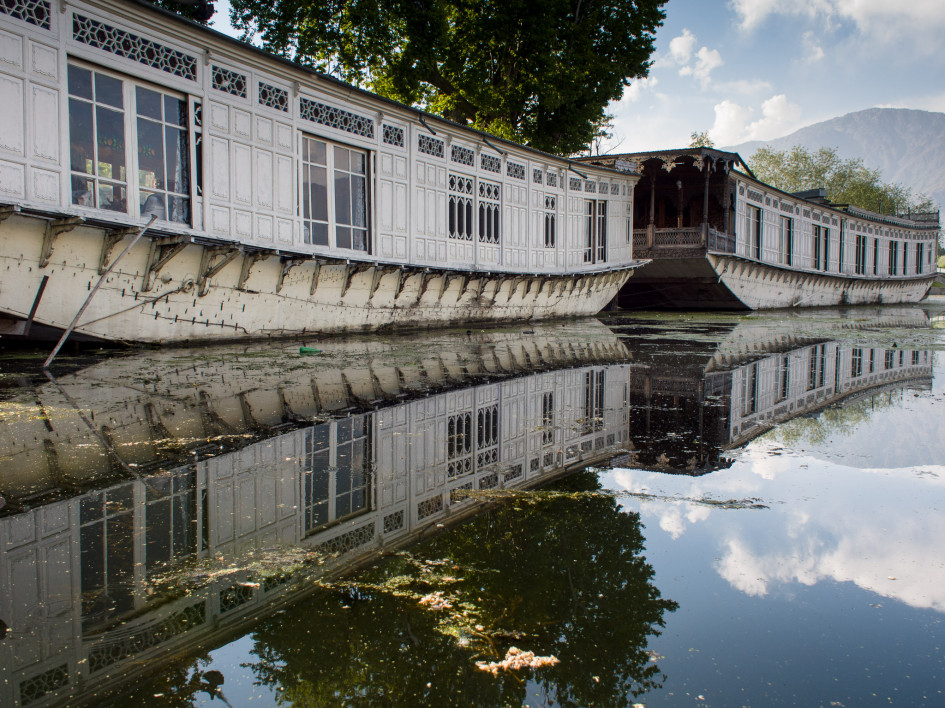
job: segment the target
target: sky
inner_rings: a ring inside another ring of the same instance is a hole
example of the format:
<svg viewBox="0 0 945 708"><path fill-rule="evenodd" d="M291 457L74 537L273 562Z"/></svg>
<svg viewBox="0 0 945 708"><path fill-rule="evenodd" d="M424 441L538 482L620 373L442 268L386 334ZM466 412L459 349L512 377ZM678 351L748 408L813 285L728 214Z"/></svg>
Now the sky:
<svg viewBox="0 0 945 708"><path fill-rule="evenodd" d="M780 137L810 124L872 107L893 107L945 112L945 0L670 0L665 4L666 20L658 30L648 78L633 81L607 111L614 116L614 137L602 150L628 152L686 147L693 132L706 131L718 147ZM216 0L215 28L230 33L228 1Z"/></svg>

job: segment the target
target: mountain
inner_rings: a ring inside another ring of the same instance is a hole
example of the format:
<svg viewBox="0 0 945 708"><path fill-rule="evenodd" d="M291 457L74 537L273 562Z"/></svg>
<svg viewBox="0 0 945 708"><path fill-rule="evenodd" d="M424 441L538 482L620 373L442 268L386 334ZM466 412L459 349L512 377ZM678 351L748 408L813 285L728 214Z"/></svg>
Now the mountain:
<svg viewBox="0 0 945 708"><path fill-rule="evenodd" d="M884 182L901 184L912 189L914 194L925 194L945 210L945 113L906 109L875 108L856 112L805 127L786 136L768 141L752 141L723 149L737 152L747 160L758 148L766 146L781 150L798 144L812 151L822 147L835 147L842 159L861 158L867 167L880 169Z"/></svg>

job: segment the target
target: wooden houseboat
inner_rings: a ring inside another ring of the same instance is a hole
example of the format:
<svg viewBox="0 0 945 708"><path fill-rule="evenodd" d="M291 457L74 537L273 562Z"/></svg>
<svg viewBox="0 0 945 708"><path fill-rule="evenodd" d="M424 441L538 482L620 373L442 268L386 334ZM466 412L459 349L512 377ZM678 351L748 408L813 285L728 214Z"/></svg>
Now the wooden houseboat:
<svg viewBox="0 0 945 708"><path fill-rule="evenodd" d="M737 153L705 148L687 149L583 158L586 164L601 164L636 171L642 175L636 190L633 242L635 255L651 260L621 291L617 301L624 307L665 307L685 309L753 309L874 303L915 303L927 295L935 276L935 256L940 227L938 213L903 216L882 215L851 206L830 204L821 189L789 195L758 180Z"/></svg>
<svg viewBox="0 0 945 708"><path fill-rule="evenodd" d="M37 336L66 328L101 277L106 276L75 331L79 336L158 343L273 336L492 320L519 320L592 314L608 304L638 264L632 254L632 204L635 175L596 165L581 165L496 138L359 90L142 2L109 0L6 0L0 10L0 336ZM143 237L115 262L152 217Z"/></svg>

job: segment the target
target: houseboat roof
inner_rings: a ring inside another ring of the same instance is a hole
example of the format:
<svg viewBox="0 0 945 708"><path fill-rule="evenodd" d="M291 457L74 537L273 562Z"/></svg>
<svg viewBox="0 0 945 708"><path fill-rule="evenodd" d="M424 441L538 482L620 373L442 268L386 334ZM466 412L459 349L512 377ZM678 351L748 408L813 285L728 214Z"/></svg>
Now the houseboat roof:
<svg viewBox="0 0 945 708"><path fill-rule="evenodd" d="M248 52L265 59L279 63L292 70L297 71L362 96L414 114L421 123L429 120L475 134L487 140L522 149L537 155L560 162L572 163L579 160L545 152L524 144L518 143L470 126L461 124L439 115L433 114L361 88L282 56L270 52L180 15L155 5L147 0L125 0L131 4L136 5L196 30L213 36L215 40L225 43L241 51ZM639 176L610 166L600 164L594 166L623 175Z"/></svg>
<svg viewBox="0 0 945 708"><path fill-rule="evenodd" d="M703 147L672 149L631 153L620 153L583 157L578 159L584 163L607 167L607 163L614 163L620 159L639 164L651 159L665 160L671 158L689 157L696 158L710 158L714 160L723 160L735 163L741 167L752 177L756 179L745 161L738 153Z"/></svg>

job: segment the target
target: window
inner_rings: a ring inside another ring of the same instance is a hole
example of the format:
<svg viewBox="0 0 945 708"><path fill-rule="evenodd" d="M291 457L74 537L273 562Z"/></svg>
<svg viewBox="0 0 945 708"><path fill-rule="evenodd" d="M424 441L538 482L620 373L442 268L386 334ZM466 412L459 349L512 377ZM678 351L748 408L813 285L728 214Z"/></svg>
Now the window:
<svg viewBox="0 0 945 708"><path fill-rule="evenodd" d="M810 391L823 386L825 381L826 355L826 345L814 345L810 350L808 389Z"/></svg>
<svg viewBox="0 0 945 708"><path fill-rule="evenodd" d="M545 213L544 214L544 248L555 248L556 242L556 196L552 195L546 194L544 200Z"/></svg>
<svg viewBox="0 0 945 708"><path fill-rule="evenodd" d="M69 64L68 77L72 204L123 212L127 211L127 181L123 84L121 80L101 73Z"/></svg>
<svg viewBox="0 0 945 708"><path fill-rule="evenodd" d="M873 238L873 275L878 275L879 263L879 256L878 239Z"/></svg>
<svg viewBox="0 0 945 708"><path fill-rule="evenodd" d="M851 352L851 377L856 378L862 376L863 372L863 350L860 348L853 348Z"/></svg>
<svg viewBox="0 0 945 708"><path fill-rule="evenodd" d="M449 188L448 211L449 237L455 239L472 240L474 227L473 220L473 179L460 175L450 174L448 184Z"/></svg>
<svg viewBox="0 0 945 708"><path fill-rule="evenodd" d="M786 265L792 265L793 255L793 218L782 216L780 220L779 263Z"/></svg>
<svg viewBox="0 0 945 708"><path fill-rule="evenodd" d="M859 275L865 275L866 271L866 236L859 234L856 235L855 264L855 273Z"/></svg>
<svg viewBox="0 0 945 708"><path fill-rule="evenodd" d="M906 275L908 271L908 256L909 246L908 242L903 242L902 274Z"/></svg>
<svg viewBox="0 0 945 708"><path fill-rule="evenodd" d="M483 243L498 244L500 239L500 211L501 185L480 180L478 187L479 199L478 213L479 217L479 241Z"/></svg>
<svg viewBox="0 0 945 708"><path fill-rule="evenodd" d="M757 413L758 393L758 364L755 363L746 368L745 372L746 376L743 382L742 409L742 417Z"/></svg>
<svg viewBox="0 0 945 708"><path fill-rule="evenodd" d="M159 219L186 224L190 223L190 190L188 120L187 102L183 99L138 86L135 93L136 97L139 192L139 212L141 216L156 215Z"/></svg>
<svg viewBox="0 0 945 708"><path fill-rule="evenodd" d="M303 239L306 244L369 252L367 212L367 157L365 152L348 148L308 136L302 136L302 197ZM334 223L334 244L330 239L330 226Z"/></svg>
<svg viewBox="0 0 945 708"><path fill-rule="evenodd" d="M601 200L585 200L586 213L585 228L585 249L583 257L583 263L591 263L606 262L606 255L607 245L606 241L607 231L607 201Z"/></svg>
<svg viewBox="0 0 945 708"><path fill-rule="evenodd" d="M760 261L761 257L762 233L762 212L761 208L752 206L747 206L748 226L748 238L752 257Z"/></svg>
<svg viewBox="0 0 945 708"><path fill-rule="evenodd" d="M923 272L923 267L924 243L916 243L916 254L915 273L918 274Z"/></svg>
<svg viewBox="0 0 945 708"><path fill-rule="evenodd" d="M542 445L548 445L554 443L555 408L554 407L554 392L545 392L542 396L542 422L541 426L542 434Z"/></svg>
<svg viewBox="0 0 945 708"><path fill-rule="evenodd" d="M894 241L890 241L888 245L888 274L892 275L896 275L898 271L898 242Z"/></svg>
<svg viewBox="0 0 945 708"><path fill-rule="evenodd" d="M583 417L583 423L581 434L590 434L604 429L604 406L605 374L604 370L585 371Z"/></svg>
<svg viewBox="0 0 945 708"><path fill-rule="evenodd" d="M305 452L302 462L303 484L303 515L304 531L307 536L329 524L369 511L370 505L371 436L372 426L371 413L318 425L304 431Z"/></svg>
<svg viewBox="0 0 945 708"><path fill-rule="evenodd" d="M776 402L785 401L788 397L790 386L790 358L787 354L779 358L777 375L778 379L778 390Z"/></svg>
<svg viewBox="0 0 945 708"><path fill-rule="evenodd" d="M821 229L820 225L813 225L813 246L812 250L813 260L813 268L816 270L820 270L822 266L821 261L822 242Z"/></svg>
<svg viewBox="0 0 945 708"><path fill-rule="evenodd" d="M132 83L96 70L70 64L68 68L71 188L73 204L127 213L129 197L138 202L137 215L144 216L154 215L163 220L185 224L191 224L191 129L199 137L199 103L195 103L193 126L187 98ZM137 174L137 182L129 181L129 174Z"/></svg>
<svg viewBox="0 0 945 708"><path fill-rule="evenodd" d="M829 271L830 240L830 230L823 226L822 231L823 248L822 267L824 271Z"/></svg>

